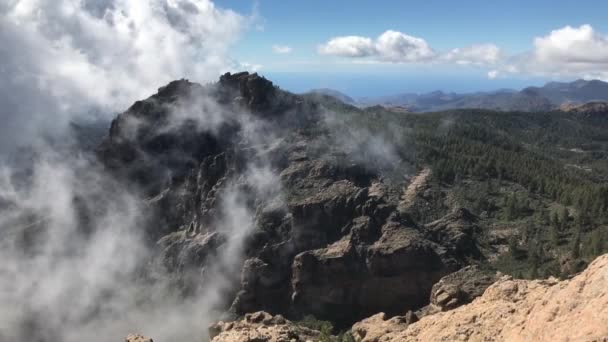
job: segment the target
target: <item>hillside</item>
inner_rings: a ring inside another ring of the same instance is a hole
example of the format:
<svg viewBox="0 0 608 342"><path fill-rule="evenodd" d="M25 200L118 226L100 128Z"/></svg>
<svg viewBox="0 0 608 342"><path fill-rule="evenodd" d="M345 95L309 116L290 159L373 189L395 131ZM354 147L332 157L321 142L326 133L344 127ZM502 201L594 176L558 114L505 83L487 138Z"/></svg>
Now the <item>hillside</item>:
<svg viewBox="0 0 608 342"><path fill-rule="evenodd" d="M392 106L405 106L416 112L423 112L471 108L507 111L522 111L531 112L557 109L565 105L578 105L594 101L608 101L608 83L597 80L586 81L581 79L573 82L550 82L541 87L528 87L520 91L508 90L501 90L490 92L462 93L447 93L439 91L422 94L407 93L373 98L362 98L357 100L357 104L362 107L375 105Z"/></svg>
<svg viewBox="0 0 608 342"><path fill-rule="evenodd" d="M61 199L71 214L66 222L63 209L36 211L36 207L20 207L19 198L8 197L0 202L14 224L6 234L5 251L26 246L28 252L14 261L26 271L41 250L67 274L74 271L69 255L83 255L78 260L90 260L89 253L130 261L126 265L109 262L96 267L91 279L105 276L116 290L76 282L94 294L81 312L102 322L132 327L158 338L183 340L205 338L204 326L218 319L229 321L261 310L289 321L324 327L328 335L347 330L356 322L383 311L389 317L409 314L421 317L439 308L464 304L474 298L494 279L488 275L498 271L520 278L570 277L606 250L608 207L607 167L608 117L599 109L591 115L585 112L497 112L485 110L457 110L418 114L378 107L360 109L329 96L297 95L281 90L262 76L247 73L225 74L215 83L201 85L185 80L173 81L148 98L136 102L112 121L109 132L92 156L75 160L76 172L52 171L65 182L74 181L73 191ZM34 335L27 330L16 338L57 333L64 319L43 322L35 312L22 314L40 327ZM462 284L464 297L445 290L443 296L431 297L438 285L460 280L464 271L467 279L479 279L475 286ZM52 232L63 232L68 223L71 231L54 240L41 238ZM166 309L176 318L168 323L162 318ZM71 246L62 254L55 254L56 246ZM121 245L109 254L99 247ZM77 127L78 137L89 130ZM80 325L80 314L70 324Z"/></svg>
<svg viewBox="0 0 608 342"><path fill-rule="evenodd" d="M339 91L334 89L324 88L320 88L318 89L313 89L304 94L304 95L309 94L314 94L330 96L335 98L342 102L343 102L347 104L351 104L351 105L356 103L356 100L349 96Z"/></svg>
<svg viewBox="0 0 608 342"><path fill-rule="evenodd" d="M148 226L148 235L159 243L158 260L187 293L206 278L191 277L190 272L209 267L210 258L230 246L232 230L241 228L242 261L234 260L233 288L226 292L225 308L235 316L262 310L297 320L308 315L331 322L336 329L347 329L352 323L381 311L393 316L425 307L434 284L445 276L470 264L524 278L566 277L583 269L587 261L605 251L608 188L604 184L607 174L608 117L574 112L505 113L479 110L460 110L423 114L398 113L380 107L362 110L329 97L298 96L276 89L271 82L253 74L225 74L218 83L204 87L185 81L174 81L147 100L138 102L114 121L109 136L98 152L105 164L145 192L156 223ZM176 126L171 111L157 103L172 102L170 108L197 105L199 97L212 98L223 108L222 117L211 130L200 130L191 117ZM232 229L224 223L233 209L246 214ZM138 135L129 134L129 122L137 117ZM173 131L162 128L172 122Z"/></svg>

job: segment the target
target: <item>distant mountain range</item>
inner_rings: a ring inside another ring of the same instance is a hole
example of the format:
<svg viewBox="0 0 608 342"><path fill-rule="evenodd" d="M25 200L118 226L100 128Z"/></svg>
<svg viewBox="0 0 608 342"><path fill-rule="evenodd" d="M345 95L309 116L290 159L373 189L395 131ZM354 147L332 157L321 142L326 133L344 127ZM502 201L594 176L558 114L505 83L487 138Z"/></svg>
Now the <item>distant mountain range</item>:
<svg viewBox="0 0 608 342"><path fill-rule="evenodd" d="M307 93L315 95L314 94L331 96L338 99L343 102L347 104L356 104L357 102L356 100L349 96L337 90L328 88L320 88L318 89L312 89Z"/></svg>
<svg viewBox="0 0 608 342"><path fill-rule="evenodd" d="M406 108L410 111L417 112L437 111L449 109L468 108L479 108L506 111L546 111L583 104L589 102L608 101L608 83L598 80L579 80L572 82L550 82L541 87L527 87L520 91L509 89L502 89L490 92L458 93L438 91L420 94L414 93L404 93L390 96L353 98L336 90L330 89L314 89L309 92L332 96L345 103L362 107L366 107L379 105L387 107L397 107Z"/></svg>

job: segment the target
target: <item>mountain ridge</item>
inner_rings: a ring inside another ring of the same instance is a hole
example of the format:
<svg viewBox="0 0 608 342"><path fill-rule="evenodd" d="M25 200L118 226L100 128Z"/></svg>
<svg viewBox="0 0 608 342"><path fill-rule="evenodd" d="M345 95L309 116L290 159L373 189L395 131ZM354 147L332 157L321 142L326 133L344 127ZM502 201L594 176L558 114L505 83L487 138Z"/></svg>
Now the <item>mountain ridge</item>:
<svg viewBox="0 0 608 342"><path fill-rule="evenodd" d="M504 111L545 111L556 110L565 105L579 105L589 102L608 101L608 83L598 80L584 80L580 79L572 82L549 82L540 87L533 86L524 88L519 91L511 89L500 89L493 91L485 91L466 93L445 92L439 90L427 93L407 93L376 97L362 97L354 99L342 93L329 89L323 90L323 94L347 100L342 102L361 107L380 105L387 107L403 106L414 112L424 112L454 109L474 108Z"/></svg>

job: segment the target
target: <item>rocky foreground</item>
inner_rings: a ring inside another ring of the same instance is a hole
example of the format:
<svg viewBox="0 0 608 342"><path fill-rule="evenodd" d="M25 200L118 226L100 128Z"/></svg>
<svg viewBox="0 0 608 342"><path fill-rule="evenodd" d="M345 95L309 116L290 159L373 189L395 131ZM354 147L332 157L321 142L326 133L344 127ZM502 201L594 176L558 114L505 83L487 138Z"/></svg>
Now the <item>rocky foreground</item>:
<svg viewBox="0 0 608 342"><path fill-rule="evenodd" d="M430 314L415 322L411 317L399 316L389 318L382 312L354 324L351 331L356 341L369 342L413 341L608 341L608 254L595 260L585 271L571 279L562 281L553 278L548 280L519 280L504 276L487 288L483 294L471 303L451 310ZM309 329L300 327L282 318L261 312L248 315L241 321L227 323L221 322L211 327L214 342L253 341L315 341L317 335Z"/></svg>

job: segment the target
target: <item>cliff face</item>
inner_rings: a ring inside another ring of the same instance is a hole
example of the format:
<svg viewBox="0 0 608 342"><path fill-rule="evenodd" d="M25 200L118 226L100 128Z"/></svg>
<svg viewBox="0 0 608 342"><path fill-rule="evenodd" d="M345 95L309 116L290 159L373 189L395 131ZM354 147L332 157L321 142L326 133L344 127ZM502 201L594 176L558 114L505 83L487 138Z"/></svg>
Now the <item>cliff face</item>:
<svg viewBox="0 0 608 342"><path fill-rule="evenodd" d="M415 223L399 206L405 184L386 181L379 169L356 158L336 143L339 139L324 124L324 112L320 106L274 87L271 82L255 74L224 74L218 83L202 87L184 80L173 82L148 99L136 103L112 123L110 135L97 151L100 158L108 168L131 184L136 184L154 219L145 228L150 241L158 247L157 263L166 269L187 294L208 282L210 268L234 268L237 272L221 271L228 279L225 295L233 313L240 315L261 310L295 317L310 314L345 326L379 311L395 314L417 309L427 304L432 286L443 276L464 266L469 258L479 258L474 241L477 229L474 216L464 209L428 225ZM232 248L235 256L228 264L218 264L219 256ZM236 236L243 236L241 241L234 243Z"/></svg>
<svg viewBox="0 0 608 342"><path fill-rule="evenodd" d="M559 281L555 279L530 281L513 279L505 276L489 287L483 295L469 304L450 311L430 315L413 324L408 324L396 319L388 320L382 315L376 315L354 325L353 330L355 337L362 341L525 341L604 341L608 339L608 289L606 285L608 278L608 254L596 259L585 271L569 280Z"/></svg>
<svg viewBox="0 0 608 342"><path fill-rule="evenodd" d="M608 289L606 285L608 278L608 254L598 258L582 273L569 280L559 281L555 279L543 280L517 280L504 276L486 289L482 296L477 298L471 303L455 309L428 315L419 320L413 315L389 317L382 312L352 325L351 334L355 341L364 342L443 341L608 341ZM292 322L264 313L255 313L240 321L228 323L221 322L211 327L214 342L243 341L281 341L276 336L287 336L296 341L314 340L315 333ZM467 269L460 275L471 275L472 269ZM325 336L325 340L340 340L335 337ZM444 284L454 280L446 277Z"/></svg>

